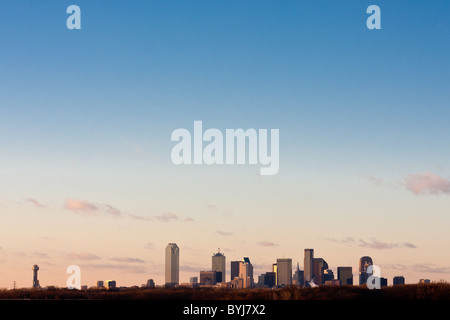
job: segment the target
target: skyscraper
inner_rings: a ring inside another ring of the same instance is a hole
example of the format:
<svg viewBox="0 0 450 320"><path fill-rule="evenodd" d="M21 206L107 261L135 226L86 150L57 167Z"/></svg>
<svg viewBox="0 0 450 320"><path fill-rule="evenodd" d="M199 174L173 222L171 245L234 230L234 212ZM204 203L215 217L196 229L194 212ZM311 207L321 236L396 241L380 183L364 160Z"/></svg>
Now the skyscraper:
<svg viewBox="0 0 450 320"><path fill-rule="evenodd" d="M231 279L229 280L233 280L235 277L239 277L239 269L240 261L231 261L230 275Z"/></svg>
<svg viewBox="0 0 450 320"><path fill-rule="evenodd" d="M305 283L309 283L312 279L313 260L314 258L314 249L305 249L304 252L304 279Z"/></svg>
<svg viewBox="0 0 450 320"><path fill-rule="evenodd" d="M353 280L352 267L338 267L337 270L337 275L341 285L353 285Z"/></svg>
<svg viewBox="0 0 450 320"><path fill-rule="evenodd" d="M219 248L218 253L213 254L212 259L212 271L221 272L221 276L219 277L222 279L218 279L218 282L225 282L226 262L226 256L221 253Z"/></svg>
<svg viewBox="0 0 450 320"><path fill-rule="evenodd" d="M369 265L373 265L373 263L372 258L371 258L368 256L364 256L360 258L359 265L359 285L362 285L366 283L368 278L371 275L367 273L367 269Z"/></svg>
<svg viewBox="0 0 450 320"><path fill-rule="evenodd" d="M253 273L253 267L248 257L244 257L242 261L240 261L239 266L239 278L243 279L243 288L252 288L254 284Z"/></svg>
<svg viewBox="0 0 450 320"><path fill-rule="evenodd" d="M324 271L328 269L328 265L326 261L322 258L313 258L312 263L313 261L312 274L312 278L314 281L315 285L320 285L324 284Z"/></svg>
<svg viewBox="0 0 450 320"><path fill-rule="evenodd" d="M281 258L277 259L277 286L283 286L291 285L292 283L292 259L288 258Z"/></svg>
<svg viewBox="0 0 450 320"><path fill-rule="evenodd" d="M298 261L297 263L297 267L294 273L293 278L293 284L299 286L303 286L304 284L304 274L303 270L300 270Z"/></svg>
<svg viewBox="0 0 450 320"><path fill-rule="evenodd" d="M174 243L170 243L166 246L165 253L165 281L166 285L172 285L179 284L179 250L178 246Z"/></svg>

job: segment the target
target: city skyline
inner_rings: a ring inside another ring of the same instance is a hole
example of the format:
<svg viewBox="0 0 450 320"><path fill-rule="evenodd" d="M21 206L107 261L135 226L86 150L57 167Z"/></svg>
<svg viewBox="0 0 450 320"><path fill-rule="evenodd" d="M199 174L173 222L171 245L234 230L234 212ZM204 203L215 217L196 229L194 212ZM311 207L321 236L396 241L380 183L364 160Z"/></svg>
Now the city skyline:
<svg viewBox="0 0 450 320"><path fill-rule="evenodd" d="M135 283L130 285L117 284L116 280L97 280L95 285L89 285L85 283L79 285L83 288L105 288L147 287L154 288L155 286L172 288L180 286L189 286L225 284L232 288L263 288L282 287L291 285L303 287L313 287L321 285L364 285L372 274L367 272L369 265L379 268L368 255L360 257L357 269L353 273L353 266L337 266L331 269L323 258L314 258L314 248L304 249L304 260L303 270L299 268L299 264L297 261L297 270L293 269L292 258L277 258L275 263L271 264L271 269L259 274L254 274L254 269L249 257L244 257L240 260L230 262L229 281L224 280L222 270L226 270L226 255L219 250L211 256L211 269L199 270L197 275L190 274L189 281L180 281L179 275L180 269L179 259L180 255L180 249L176 243L168 243L165 249L164 281L158 284L151 276L140 284ZM430 279L422 277L417 281L405 282L404 274L396 274L390 281L383 273L373 274L381 280L381 287L404 284L431 283ZM51 283L41 287L38 277L39 266L35 264L32 269L33 273L32 286L19 287L14 280L12 289L23 288L32 288L37 289L56 286ZM304 270L311 267L311 275L307 278ZM268 287L265 282L271 283ZM355 277L358 281L354 282ZM441 280L432 282L440 282Z"/></svg>
<svg viewBox="0 0 450 320"><path fill-rule="evenodd" d="M231 262L250 257L255 281L260 274L272 271L276 259L289 258L303 266L305 247L316 250L309 269L322 269L326 262L337 277L337 266L353 267L353 284L359 284L359 258L370 255L381 269L381 275L389 279L403 274L406 283L415 283L422 278L450 281L450 214L450 125L450 21L444 14L450 10L449 0L403 2L383 0L310 1L306 0L216 1L112 1L2 0L0 4L0 37L4 50L0 50L0 288L31 287L32 265L39 265L39 286L65 286L70 264L81 267L82 284L94 285L98 280L115 279L118 285L139 285L151 277L158 285L165 281L165 248L168 243L178 243L180 252L179 282L187 282L201 270L211 271L211 256L219 248L226 256L226 279L230 282ZM215 165L202 164L176 165L170 155L177 142L170 139L175 129L184 128L191 132L200 120L204 133L211 128L226 138L226 129L261 130L279 129L279 158L276 175L261 175L262 162ZM381 8L381 30L367 29L367 8L374 3ZM75 4L81 9L81 29L67 29L68 7Z"/></svg>

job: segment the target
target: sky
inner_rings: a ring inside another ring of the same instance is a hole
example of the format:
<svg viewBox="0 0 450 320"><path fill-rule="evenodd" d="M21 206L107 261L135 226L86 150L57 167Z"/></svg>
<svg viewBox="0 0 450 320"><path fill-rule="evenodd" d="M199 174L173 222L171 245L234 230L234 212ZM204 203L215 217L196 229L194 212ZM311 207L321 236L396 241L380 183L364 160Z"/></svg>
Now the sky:
<svg viewBox="0 0 450 320"><path fill-rule="evenodd" d="M0 274L0 288L31 287L33 264L38 264L41 285L66 286L68 265L80 265L82 284L95 285L97 280L115 279L119 286L139 285L153 278L157 284L164 284L164 248L171 241L180 246L180 282L189 282L189 278L211 268L211 255L219 250L226 255L229 280L229 262L249 256L257 275L270 270L277 258L291 258L303 268L303 249L315 248L315 256L324 258L335 273L338 266L352 266L356 284L359 258L370 255L390 284L394 276L403 275L408 283L417 283L421 278L450 281L450 216L450 157L448 120L450 116L450 21L446 15L450 7L449 1L319 1L199 1L28 1L0 0ZM201 120L205 129L280 129L279 173L266 177L259 174L260 165L175 165L171 160L171 133L179 127L192 131L196 120ZM381 30L368 30L366 7L374 4L381 8ZM67 29L67 6L74 4L81 8L81 30Z"/></svg>

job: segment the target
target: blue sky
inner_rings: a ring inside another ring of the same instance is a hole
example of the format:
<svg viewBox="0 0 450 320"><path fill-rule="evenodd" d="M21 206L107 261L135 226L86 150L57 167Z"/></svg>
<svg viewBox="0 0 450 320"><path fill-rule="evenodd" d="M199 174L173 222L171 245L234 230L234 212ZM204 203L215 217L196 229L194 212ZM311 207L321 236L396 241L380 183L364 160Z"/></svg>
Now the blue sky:
<svg viewBox="0 0 450 320"><path fill-rule="evenodd" d="M1 0L0 5L0 171L2 178L0 197L21 201L30 198L46 203L55 211L64 210L64 200L73 198L98 203L111 204L123 211L142 215L146 212L173 212L180 216L192 216L199 227L217 229L216 225L240 210L264 232L269 224L270 211L285 210L286 219L303 223L305 217L298 197L305 201L306 209L334 220L333 212L348 212L348 220L358 220L360 208L375 204L399 211L398 216L382 217L402 221L411 208L438 208L436 215L448 204L449 153L450 21L445 14L450 8L448 1L182 1L40 1L17 1ZM263 179L254 173L260 168L176 167L170 161L170 132L181 127L192 130L193 120L202 120L205 128L280 128L280 172L276 177ZM416 183L423 172L437 195L418 196L404 189L404 178ZM82 30L68 30L66 8L72 4L80 5L82 15ZM366 8L372 4L381 6L382 30L368 30ZM402 236L391 229L377 234L375 225L371 235L384 242ZM360 226L337 221L343 239ZM15 209L5 200L3 215L13 222ZM221 218L211 218L206 208L220 208ZM412 231L420 230L421 219L410 222ZM413 234L405 231L403 241L414 242ZM6 248L11 239L6 234L0 246ZM354 197L361 197L358 204L350 204L352 191ZM152 240L162 246L172 239ZM174 202L173 195L183 191L187 192ZM74 245L72 251L84 251L83 247ZM275 194L283 196L278 200L266 196ZM251 204L265 198L260 207ZM273 240L259 239L255 233L253 242ZM274 231L273 238L286 236ZM223 233L231 233L232 224Z"/></svg>

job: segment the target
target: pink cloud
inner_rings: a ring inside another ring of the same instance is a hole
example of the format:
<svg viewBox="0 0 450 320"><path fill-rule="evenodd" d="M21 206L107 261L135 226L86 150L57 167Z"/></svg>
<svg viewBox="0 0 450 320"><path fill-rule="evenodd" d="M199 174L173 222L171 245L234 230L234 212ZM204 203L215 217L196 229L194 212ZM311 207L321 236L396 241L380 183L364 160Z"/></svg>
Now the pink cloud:
<svg viewBox="0 0 450 320"><path fill-rule="evenodd" d="M405 187L410 191L416 195L425 194L439 194L443 193L446 194L450 194L450 181L430 172L426 172L422 174L411 174L405 178Z"/></svg>
<svg viewBox="0 0 450 320"><path fill-rule="evenodd" d="M96 215L97 213L98 207L93 204L86 201L82 201L74 199L67 199L65 203L65 208L74 212L86 215Z"/></svg>
<svg viewBox="0 0 450 320"><path fill-rule="evenodd" d="M46 208L46 206L36 200L32 198L28 198L27 201L28 202L29 202L35 206L35 207L40 208Z"/></svg>

